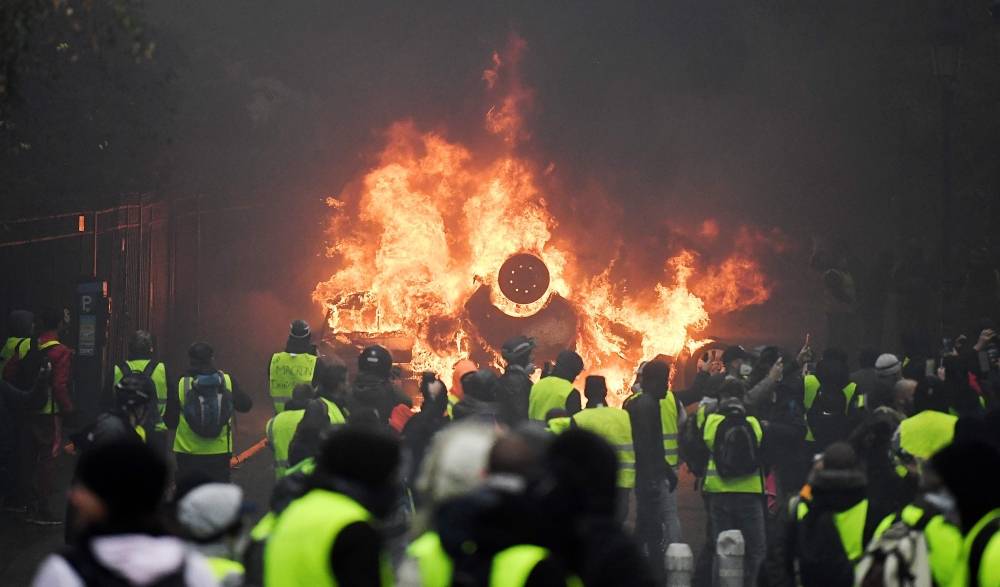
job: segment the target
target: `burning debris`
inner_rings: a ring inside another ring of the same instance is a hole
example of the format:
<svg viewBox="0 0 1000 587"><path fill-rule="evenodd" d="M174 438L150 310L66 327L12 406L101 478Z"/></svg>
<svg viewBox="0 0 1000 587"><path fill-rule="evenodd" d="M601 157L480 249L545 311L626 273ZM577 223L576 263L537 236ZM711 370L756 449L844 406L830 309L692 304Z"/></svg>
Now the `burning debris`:
<svg viewBox="0 0 1000 587"><path fill-rule="evenodd" d="M615 277L613 261L597 276L579 266L571 238L564 239L547 201L561 195L543 192L537 179L551 171L515 154L515 145L526 138L523 113L533 97L516 76L516 66L527 45L516 37L503 55L495 52L483 78L491 95L503 92L484 114L484 126L501 154L494 156L475 151L436 132L421 132L412 121L392 124L376 165L342 194L328 200L332 213L327 254L339 268L314 290L314 298L329 310L329 329L346 342L392 339L397 348L409 346L412 371L432 370L447 378L456 362L469 356L483 364L497 364L503 338L522 332L539 340L539 358L551 358L559 348L574 347L584 358L590 372L604 374L613 393L627 391L637 364L658 355L678 356L701 346L696 337L709 325L710 313L729 312L768 300L771 287L752 255L754 233L740 232L749 244L715 265L703 267L698 252L685 246L661 260L661 279L642 291L632 291ZM718 222L708 218L701 229L713 239L719 235ZM562 228L571 229L572 219L566 219Z"/></svg>

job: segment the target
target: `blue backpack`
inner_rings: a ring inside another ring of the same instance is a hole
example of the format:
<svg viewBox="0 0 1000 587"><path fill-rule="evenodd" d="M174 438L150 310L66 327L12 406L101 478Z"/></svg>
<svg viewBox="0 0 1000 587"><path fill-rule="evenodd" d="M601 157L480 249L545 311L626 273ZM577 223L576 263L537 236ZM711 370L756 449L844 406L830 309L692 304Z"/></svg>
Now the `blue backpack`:
<svg viewBox="0 0 1000 587"><path fill-rule="evenodd" d="M227 389L226 380L222 372L216 372L211 374L199 375L184 379L185 391L183 409L183 416L189 427L199 436L210 439L217 438L230 423L233 412L233 401L231 391Z"/></svg>

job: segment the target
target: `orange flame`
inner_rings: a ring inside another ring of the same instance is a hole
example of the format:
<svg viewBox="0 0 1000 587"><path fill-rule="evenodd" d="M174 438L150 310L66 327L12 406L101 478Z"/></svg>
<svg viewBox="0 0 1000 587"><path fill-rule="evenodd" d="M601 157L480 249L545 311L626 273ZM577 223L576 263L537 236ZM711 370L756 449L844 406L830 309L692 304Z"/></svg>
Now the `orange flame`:
<svg viewBox="0 0 1000 587"><path fill-rule="evenodd" d="M436 371L447 379L455 362L470 355L470 336L464 304L479 287L489 287L494 306L511 317L533 315L556 294L569 301L580 319L576 346L591 373L604 374L613 393L628 390L636 365L661 353L674 356L697 347L693 336L707 328L710 312L726 312L767 300L770 291L758 265L749 256L733 255L717 267L697 271L698 253L684 249L663 262L663 277L650 291L632 293L612 278L612 267L593 277L579 269L572 251L554 241L557 224L537 183L538 167L513 153L513 143L526 138L523 113L533 96L516 78L516 66L527 44L514 36L504 54L494 53L483 78L490 92L503 89L505 94L485 115L486 129L505 143L505 152L492 160L434 132L422 132L410 121L397 122L386 131L386 143L375 166L340 195L326 200L332 211L327 254L339 268L314 290L313 298L330 310L329 328L335 333L413 337L411 369ZM497 271L507 258L519 252L532 253L544 261L550 273L550 288L537 303L525 305L513 304L497 288ZM716 221L706 220L708 232L719 233ZM551 163L541 174L554 173Z"/></svg>

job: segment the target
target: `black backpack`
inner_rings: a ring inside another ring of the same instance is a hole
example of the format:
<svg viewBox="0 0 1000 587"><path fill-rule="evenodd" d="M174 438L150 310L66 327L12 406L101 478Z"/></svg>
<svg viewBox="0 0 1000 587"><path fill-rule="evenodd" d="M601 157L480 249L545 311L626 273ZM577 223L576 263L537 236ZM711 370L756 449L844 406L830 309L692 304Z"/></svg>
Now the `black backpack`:
<svg viewBox="0 0 1000 587"><path fill-rule="evenodd" d="M33 388L39 373L45 364L49 361L48 354L48 348L44 349L41 348L36 338L31 338L29 342L29 347L27 353L16 362L17 368L14 376L13 385L23 390L28 390ZM28 409L41 409L48 397L47 393L41 397L41 404L29 405Z"/></svg>
<svg viewBox="0 0 1000 587"><path fill-rule="evenodd" d="M689 471L696 477L705 477L711 453L704 439L702 428L698 424L697 414L692 414L685 421L679 433L678 444L680 459L686 464Z"/></svg>
<svg viewBox="0 0 1000 587"><path fill-rule="evenodd" d="M184 393L183 416L189 427L199 436L210 439L216 439L229 424L233 413L233 401L231 391L227 389L225 376L219 371L211 374L195 375L184 379Z"/></svg>
<svg viewBox="0 0 1000 587"><path fill-rule="evenodd" d="M132 587L132 583L115 571L104 566L96 558L87 544L66 549L60 555L70 565L81 581L87 587ZM182 587L186 585L185 577L186 561L174 571L147 585L147 587Z"/></svg>
<svg viewBox="0 0 1000 587"><path fill-rule="evenodd" d="M850 432L850 424L847 413L847 400L842 390L821 387L812 405L807 411L806 416L807 422L816 443L817 453L834 442L846 440Z"/></svg>
<svg viewBox="0 0 1000 587"><path fill-rule="evenodd" d="M726 479L760 474L759 443L753 427L747 419L744 408L740 406L730 406L719 412L725 417L716 430L713 451L713 458L715 462L717 472L721 478Z"/></svg>

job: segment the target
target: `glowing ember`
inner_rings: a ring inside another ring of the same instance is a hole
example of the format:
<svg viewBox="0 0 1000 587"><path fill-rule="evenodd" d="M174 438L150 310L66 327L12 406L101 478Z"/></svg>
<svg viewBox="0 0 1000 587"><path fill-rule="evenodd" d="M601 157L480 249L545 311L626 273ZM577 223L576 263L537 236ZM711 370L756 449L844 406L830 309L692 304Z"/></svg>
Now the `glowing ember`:
<svg viewBox="0 0 1000 587"><path fill-rule="evenodd" d="M567 301L579 317L575 345L591 372L603 374L615 394L629 389L637 363L660 354L674 356L690 352L704 341L691 340L709 324L709 312L728 312L767 300L770 291L757 263L744 250L713 267L697 269L699 257L695 250L681 250L663 262L661 279L651 287L633 293L612 277L612 267L593 277L578 267L572 250L552 238L558 229L535 179L555 172L551 163L544 171L513 153L514 144L527 138L522 115L533 97L516 76L516 66L527 45L517 37L503 54L495 53L483 77L490 94L497 93L497 102L485 112L484 126L501 148L499 157L475 153L435 132L420 132L412 122L397 122L386 131L386 144L375 166L341 195L327 200L333 213L328 233L330 244L327 253L340 269L315 289L314 298L329 310L331 332L366 337L412 336L412 370L436 370L448 381L453 365L476 348L495 353L479 340L474 316L469 316L465 305L477 290L488 287L493 307L513 319L539 315L556 296ZM719 233L717 221L708 218L701 227L702 235L714 239Z"/></svg>

